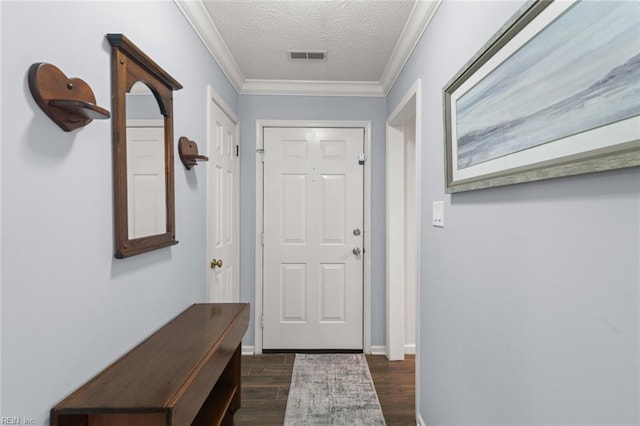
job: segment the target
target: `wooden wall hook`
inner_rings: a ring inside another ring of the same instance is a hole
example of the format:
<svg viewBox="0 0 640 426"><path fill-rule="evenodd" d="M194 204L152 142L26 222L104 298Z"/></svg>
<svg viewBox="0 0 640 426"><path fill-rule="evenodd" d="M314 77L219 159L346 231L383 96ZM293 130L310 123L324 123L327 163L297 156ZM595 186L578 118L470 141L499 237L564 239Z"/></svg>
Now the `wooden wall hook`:
<svg viewBox="0 0 640 426"><path fill-rule="evenodd" d="M79 78L69 78L59 69L55 66L47 63L33 63L29 69L28 78L29 86L33 97L38 105L59 127L68 132L87 125L94 119L107 119L111 117L109 111L96 105L95 97L92 90L88 84Z"/></svg>
<svg viewBox="0 0 640 426"><path fill-rule="evenodd" d="M178 147L179 156L181 160L185 166L187 170L190 170L193 166L197 165L197 161L209 161L208 157L202 155L198 155L198 148L195 142L190 140L186 137L183 136L179 138Z"/></svg>

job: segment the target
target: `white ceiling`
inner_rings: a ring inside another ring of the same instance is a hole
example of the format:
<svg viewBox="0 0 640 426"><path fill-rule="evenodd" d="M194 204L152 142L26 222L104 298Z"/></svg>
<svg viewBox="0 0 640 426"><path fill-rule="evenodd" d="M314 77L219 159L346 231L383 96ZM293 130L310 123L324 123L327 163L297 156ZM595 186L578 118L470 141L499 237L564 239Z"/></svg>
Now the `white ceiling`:
<svg viewBox="0 0 640 426"><path fill-rule="evenodd" d="M343 0L305 1L253 1L205 0L204 3L221 35L247 79L364 81L379 81L379 80L416 0L376 1L347 1ZM324 50L328 52L326 61L290 61L287 57L287 50Z"/></svg>
<svg viewBox="0 0 640 426"><path fill-rule="evenodd" d="M439 1L413 0L174 0L240 93L275 93L383 96L387 93L436 9ZM291 61L287 55L287 50L327 51L326 61Z"/></svg>

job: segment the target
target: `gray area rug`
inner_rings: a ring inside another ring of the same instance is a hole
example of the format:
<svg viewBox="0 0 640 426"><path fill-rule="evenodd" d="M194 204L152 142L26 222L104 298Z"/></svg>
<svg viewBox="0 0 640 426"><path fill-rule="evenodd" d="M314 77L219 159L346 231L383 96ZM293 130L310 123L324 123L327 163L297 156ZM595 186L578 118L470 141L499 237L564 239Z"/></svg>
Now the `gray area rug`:
<svg viewBox="0 0 640 426"><path fill-rule="evenodd" d="M385 425L385 420L375 390L366 359L364 354L296 354L287 404L284 426L313 425Z"/></svg>

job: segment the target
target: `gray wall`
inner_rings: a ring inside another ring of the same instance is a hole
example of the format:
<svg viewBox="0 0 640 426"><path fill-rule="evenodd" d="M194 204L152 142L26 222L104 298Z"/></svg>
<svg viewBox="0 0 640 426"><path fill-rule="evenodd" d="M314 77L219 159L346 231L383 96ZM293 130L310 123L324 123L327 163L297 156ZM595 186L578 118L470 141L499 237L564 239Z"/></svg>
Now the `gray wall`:
<svg viewBox="0 0 640 426"><path fill-rule="evenodd" d="M372 310L371 339L372 345L385 345L385 269L384 265L385 247L385 173L385 133L386 105L385 98L352 97L285 96L240 95L239 104L241 149L240 162L241 173L240 186L240 221L241 226L240 233L241 259L240 286L241 300L254 303L255 285L255 166L256 145L255 122L260 119L301 120L371 120L372 138L371 168L372 172L372 219L371 241L372 245L372 291L371 300ZM248 345L254 345L254 329L252 323L243 342Z"/></svg>
<svg viewBox="0 0 640 426"><path fill-rule="evenodd" d="M176 222L178 245L123 260L113 259L113 217L111 120L97 120L82 129L65 134L36 106L27 85L27 70L32 63L43 61L56 65L69 76L82 78L92 86L99 105L110 110L110 48L104 34L121 31L185 86L174 95L175 141L182 134L206 146L206 85L210 83L232 109L238 108L236 93L173 2L0 2L1 13L2 105L1 155L2 229L2 416L32 416L38 425L48 424L47 417L52 406L185 308L205 298L205 167L186 171L175 154Z"/></svg>
<svg viewBox="0 0 640 426"><path fill-rule="evenodd" d="M162 120L163 118L158 102L152 94L146 95L126 94L126 116L128 120Z"/></svg>
<svg viewBox="0 0 640 426"><path fill-rule="evenodd" d="M636 168L451 195L444 194L442 90L449 80L522 4L518 2L448 2L444 1L388 97L387 111L392 111L417 77L422 79L422 236L420 320L420 414L428 425L569 425L630 425L639 423L639 354L640 218L640 169ZM431 203L437 200L445 200L445 229L431 227Z"/></svg>

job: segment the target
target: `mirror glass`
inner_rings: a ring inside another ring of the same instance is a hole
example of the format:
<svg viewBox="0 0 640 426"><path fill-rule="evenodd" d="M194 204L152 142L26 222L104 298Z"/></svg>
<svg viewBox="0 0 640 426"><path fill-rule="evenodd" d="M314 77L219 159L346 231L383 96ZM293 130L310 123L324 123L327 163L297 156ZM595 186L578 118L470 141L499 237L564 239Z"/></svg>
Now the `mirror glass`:
<svg viewBox="0 0 640 426"><path fill-rule="evenodd" d="M147 85L138 80L126 95L126 121L127 186L128 234L130 239L165 233L167 231L166 212L165 138L164 119L159 106L153 94Z"/></svg>

